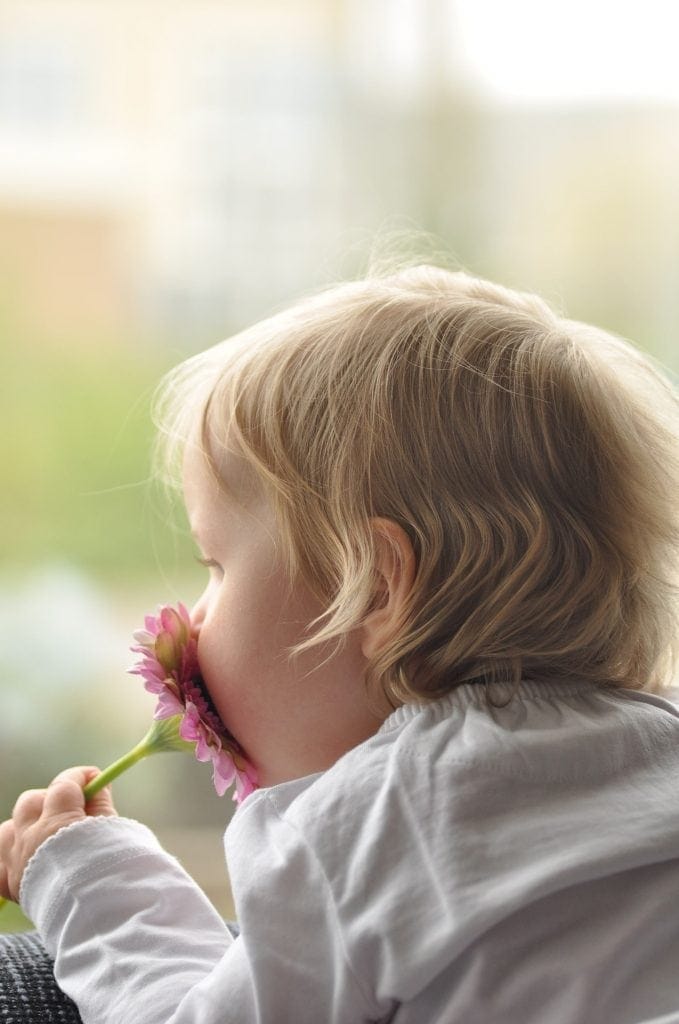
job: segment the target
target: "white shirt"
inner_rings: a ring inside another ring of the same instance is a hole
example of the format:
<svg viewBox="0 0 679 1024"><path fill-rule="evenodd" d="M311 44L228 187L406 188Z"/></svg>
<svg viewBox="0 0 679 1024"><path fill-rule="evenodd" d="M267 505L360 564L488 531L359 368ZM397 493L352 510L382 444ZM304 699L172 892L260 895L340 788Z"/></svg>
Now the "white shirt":
<svg viewBox="0 0 679 1024"><path fill-rule="evenodd" d="M56 977L89 1024L346 1024L380 1020L404 1024L665 1024L679 1021L679 712L670 702L645 693L593 689L587 685L523 683L520 695L501 707L487 704L485 687L469 683L432 704L401 706L372 738L350 752L325 773L257 792L244 802L226 831L225 847L241 934L235 942L202 893L143 825L124 819L97 817L65 828L42 844L25 871L20 900L56 961Z"/></svg>

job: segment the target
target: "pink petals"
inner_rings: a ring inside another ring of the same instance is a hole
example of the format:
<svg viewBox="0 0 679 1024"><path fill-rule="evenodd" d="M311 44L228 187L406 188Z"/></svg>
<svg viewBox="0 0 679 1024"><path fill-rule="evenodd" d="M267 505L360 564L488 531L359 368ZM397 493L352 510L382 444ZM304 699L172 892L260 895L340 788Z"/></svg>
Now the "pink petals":
<svg viewBox="0 0 679 1024"><path fill-rule="evenodd" d="M197 640L192 630L189 612L180 602L177 607L162 606L157 616L145 616L145 629L134 632L135 645L130 649L143 656L130 672L142 676L146 690L159 696L153 718L162 719L180 715L179 734L182 739L195 743L195 757L202 762L212 761L214 786L220 796L235 783L234 801L241 803L257 786L257 774L206 699L197 659Z"/></svg>

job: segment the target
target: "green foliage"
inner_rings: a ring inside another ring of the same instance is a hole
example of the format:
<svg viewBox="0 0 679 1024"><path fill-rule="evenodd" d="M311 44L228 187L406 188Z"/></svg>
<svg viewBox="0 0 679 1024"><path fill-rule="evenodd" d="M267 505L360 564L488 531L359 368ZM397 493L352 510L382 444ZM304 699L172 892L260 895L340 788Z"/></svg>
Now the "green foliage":
<svg viewBox="0 0 679 1024"><path fill-rule="evenodd" d="M150 481L150 452L153 435L150 413L151 395L161 376L180 356L150 344L138 345L89 342L58 346L5 338L3 361L3 433L5 442L0 448L0 471L6 496L2 536L2 561L6 570L50 560L78 565L90 574L121 584L147 577L150 569L176 560L178 545L183 556L187 544L180 514L173 514L159 488Z"/></svg>
<svg viewBox="0 0 679 1024"><path fill-rule="evenodd" d="M15 903L11 902L7 902L2 908L0 912L0 934L7 934L32 930L33 926Z"/></svg>

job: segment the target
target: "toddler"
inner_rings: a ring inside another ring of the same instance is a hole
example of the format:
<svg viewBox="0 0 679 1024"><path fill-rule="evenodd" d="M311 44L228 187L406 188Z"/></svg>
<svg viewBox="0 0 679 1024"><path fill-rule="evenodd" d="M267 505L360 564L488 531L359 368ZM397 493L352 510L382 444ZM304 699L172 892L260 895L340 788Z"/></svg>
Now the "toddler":
<svg viewBox="0 0 679 1024"><path fill-rule="evenodd" d="M677 621L678 503L677 398L646 358L620 339L558 316L541 300L459 273L423 266L330 289L186 362L169 376L159 401L163 470L181 474L188 514L207 573L206 587L192 614L203 681L216 711L256 768L260 787L241 804L226 831L225 846L240 932L235 938L195 884L142 824L117 816L106 790L84 807L82 788L95 769L70 768L44 790L25 793L0 831L0 893L20 901L54 961L55 979L88 1024L641 1024L679 1022L679 711L661 694L671 680Z"/></svg>

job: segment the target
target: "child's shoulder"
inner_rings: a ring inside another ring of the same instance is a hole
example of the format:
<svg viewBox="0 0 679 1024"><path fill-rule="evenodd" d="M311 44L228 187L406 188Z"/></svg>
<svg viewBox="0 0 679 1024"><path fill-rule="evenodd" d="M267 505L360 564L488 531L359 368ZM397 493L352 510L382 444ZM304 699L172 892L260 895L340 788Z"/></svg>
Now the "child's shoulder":
<svg viewBox="0 0 679 1024"><path fill-rule="evenodd" d="M459 922L462 947L510 913L518 900L526 906L553 891L626 870L630 856L643 863L679 858L679 811L673 796L679 767L679 711L666 701L649 694L593 689L590 684L530 685L505 705L470 683L436 702L399 708L373 737L347 754L325 773L254 793L243 803L227 832L227 855L234 891L245 892L254 878L256 895L274 901L281 892L309 893L309 905L322 898L331 903L340 928L363 937L359 960L387 957L393 944L393 962L403 965L402 948L411 948L413 934L429 935L426 960L412 963L412 983L422 984L423 971L436 969L450 960L450 920ZM241 897L239 913L247 918L247 895ZM566 835L569 853L563 856Z"/></svg>
<svg viewBox="0 0 679 1024"><path fill-rule="evenodd" d="M413 809L413 825L424 819L435 805L456 804L468 798L472 779L475 803L489 790L496 794L498 777L507 781L508 796L513 785L538 781L579 785L618 770L623 763L640 764L658 745L650 740L670 734L679 742L679 708L668 699L647 692L595 687L586 682L524 683L518 693L511 695L477 684L465 684L435 701L402 705L371 738L347 753L330 770L253 794L245 805L263 802L257 813L282 819L313 842L325 846L329 822L341 822L344 829L364 830L367 821L402 819L405 805Z"/></svg>
<svg viewBox="0 0 679 1024"><path fill-rule="evenodd" d="M365 993L420 993L440 977L456 991L463 957L482 943L488 963L503 962L509 940L528 922L546 963L564 955L562 937L581 927L583 907L612 908L613 932L619 923L615 909L631 892L641 908L647 905L649 878L653 879L652 900L666 899L664 886L679 862L679 810L675 796L679 759L679 711L671 703L648 693L595 689L589 684L529 684L509 702L470 684L431 704L405 706L394 713L373 737L347 754L327 772L254 793L239 809L226 836L229 870L242 933L279 939L287 955L296 956L301 936L310 936L312 948L325 941L338 952L337 963ZM567 928L553 929L560 914Z"/></svg>

